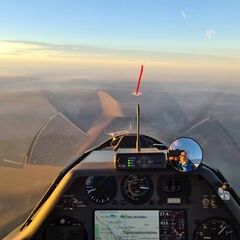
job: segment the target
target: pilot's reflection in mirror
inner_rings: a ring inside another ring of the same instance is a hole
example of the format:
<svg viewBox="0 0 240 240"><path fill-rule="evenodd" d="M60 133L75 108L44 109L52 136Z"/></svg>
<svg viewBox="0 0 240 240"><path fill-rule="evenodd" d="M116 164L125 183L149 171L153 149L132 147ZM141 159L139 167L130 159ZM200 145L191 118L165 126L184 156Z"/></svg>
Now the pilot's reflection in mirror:
<svg viewBox="0 0 240 240"><path fill-rule="evenodd" d="M189 159L186 152L184 150L180 150L179 149L175 150L169 151L169 160L170 160L172 165L176 168L181 171L188 172L189 172L195 169L196 168L194 164ZM172 152L181 152L177 154ZM171 156L172 155L174 156Z"/></svg>
<svg viewBox="0 0 240 240"><path fill-rule="evenodd" d="M168 159L172 166L177 170L183 172L190 172L196 169L200 164L202 160L202 150L199 144L194 140L190 138L179 138L174 141L170 146L168 150Z"/></svg>

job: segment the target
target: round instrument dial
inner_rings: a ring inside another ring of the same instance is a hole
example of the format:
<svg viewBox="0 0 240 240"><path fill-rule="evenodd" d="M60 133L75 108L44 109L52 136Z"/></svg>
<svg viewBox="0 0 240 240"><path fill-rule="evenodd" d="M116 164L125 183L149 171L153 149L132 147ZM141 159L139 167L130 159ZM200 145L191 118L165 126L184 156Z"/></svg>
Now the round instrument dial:
<svg viewBox="0 0 240 240"><path fill-rule="evenodd" d="M101 205L109 203L115 196L117 192L117 183L114 177L110 176L92 176L88 177L85 183L85 187L86 193L89 198L91 201Z"/></svg>
<svg viewBox="0 0 240 240"><path fill-rule="evenodd" d="M129 202L135 204L141 204L145 203L150 200L153 194L153 191L154 189L152 180L148 177L147 176L131 175L130 175L123 180L122 185L122 194L125 199Z"/></svg>
<svg viewBox="0 0 240 240"><path fill-rule="evenodd" d="M219 219L210 219L201 223L197 230L195 234L195 240L207 240L205 239L212 240L237 240L235 232L233 228L230 223L226 222L225 220Z"/></svg>
<svg viewBox="0 0 240 240"><path fill-rule="evenodd" d="M167 176L161 176L158 181L158 192L160 199L164 202L166 202L168 198L178 198L182 201L184 202L187 201L188 198L191 191L191 186L189 181L186 177L186 176L173 175Z"/></svg>

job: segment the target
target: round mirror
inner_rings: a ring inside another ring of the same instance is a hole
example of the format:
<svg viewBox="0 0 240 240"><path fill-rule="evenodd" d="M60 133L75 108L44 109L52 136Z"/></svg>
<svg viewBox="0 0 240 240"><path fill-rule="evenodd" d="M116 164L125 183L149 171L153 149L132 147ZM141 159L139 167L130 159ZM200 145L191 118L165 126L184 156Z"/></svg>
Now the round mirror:
<svg viewBox="0 0 240 240"><path fill-rule="evenodd" d="M198 168L201 163L203 158L203 154L201 146L194 140L191 138L186 137L182 137L173 141L170 145L168 149L168 159L172 166L177 170L183 172L190 172Z"/></svg>

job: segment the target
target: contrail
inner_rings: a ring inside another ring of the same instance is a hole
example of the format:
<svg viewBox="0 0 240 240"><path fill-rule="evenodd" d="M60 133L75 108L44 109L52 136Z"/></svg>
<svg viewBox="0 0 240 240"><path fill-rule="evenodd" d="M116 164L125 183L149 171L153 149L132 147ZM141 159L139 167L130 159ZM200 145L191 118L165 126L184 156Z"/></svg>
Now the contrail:
<svg viewBox="0 0 240 240"><path fill-rule="evenodd" d="M184 19L188 18L187 17L184 11L182 10L181 9L181 13Z"/></svg>

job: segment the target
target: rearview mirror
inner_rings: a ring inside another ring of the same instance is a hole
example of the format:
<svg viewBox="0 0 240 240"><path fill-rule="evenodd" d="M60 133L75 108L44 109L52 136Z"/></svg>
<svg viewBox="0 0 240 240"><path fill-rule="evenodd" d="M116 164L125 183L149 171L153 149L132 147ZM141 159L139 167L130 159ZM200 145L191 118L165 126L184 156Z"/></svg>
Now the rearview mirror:
<svg viewBox="0 0 240 240"><path fill-rule="evenodd" d="M175 169L181 172L190 172L198 168L201 163L203 159L203 154L201 146L193 139L188 137L182 137L173 141L170 145L168 149L168 159L170 163L174 168Z"/></svg>

